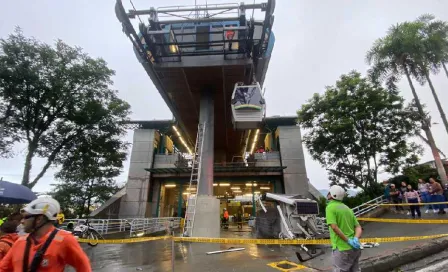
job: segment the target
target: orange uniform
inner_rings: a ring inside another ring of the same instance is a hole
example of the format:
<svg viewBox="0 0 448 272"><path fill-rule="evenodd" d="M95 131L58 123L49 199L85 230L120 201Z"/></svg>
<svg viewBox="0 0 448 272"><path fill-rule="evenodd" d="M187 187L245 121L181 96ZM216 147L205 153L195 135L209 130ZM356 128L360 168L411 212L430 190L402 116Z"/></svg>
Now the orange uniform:
<svg viewBox="0 0 448 272"><path fill-rule="evenodd" d="M230 219L229 218L229 215L227 209L225 212L224 210L224 215L223 215L226 220Z"/></svg>
<svg viewBox="0 0 448 272"><path fill-rule="evenodd" d="M63 272L66 265L69 265L75 268L77 272L92 272L89 260L76 239L71 233L61 230L59 230L43 256L41 263L38 269L39 272ZM23 272L23 261L26 245L26 239L28 235L19 238L0 263L0 272ZM41 238L37 241L33 239L29 253L29 265L30 267L35 254L45 243L45 242L55 228L51 227L49 231Z"/></svg>
<svg viewBox="0 0 448 272"><path fill-rule="evenodd" d="M7 234L0 237L0 260L2 260L6 255L11 248L12 246L19 237L17 233L10 233L12 234Z"/></svg>

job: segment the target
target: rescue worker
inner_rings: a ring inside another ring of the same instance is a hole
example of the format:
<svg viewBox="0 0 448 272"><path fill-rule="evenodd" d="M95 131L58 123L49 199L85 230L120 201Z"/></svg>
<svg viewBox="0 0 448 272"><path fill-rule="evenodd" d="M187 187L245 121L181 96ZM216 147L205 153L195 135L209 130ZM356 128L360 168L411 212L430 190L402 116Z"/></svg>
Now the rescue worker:
<svg viewBox="0 0 448 272"><path fill-rule="evenodd" d="M361 246L359 239L362 234L362 229L355 216L352 210L341 202L345 195L345 191L342 187L335 185L330 188L327 198L330 201L326 208L326 221L329 226L331 243L333 251L333 260L334 272L356 272L361 271L359 265L359 261L361 254Z"/></svg>
<svg viewBox="0 0 448 272"><path fill-rule="evenodd" d="M228 50L231 51L232 51L232 41L235 35L235 31L231 30L227 30L226 33L226 38L228 41Z"/></svg>
<svg viewBox="0 0 448 272"><path fill-rule="evenodd" d="M77 241L74 236L67 232L62 230L56 229L53 225L60 207L59 203L54 199L50 197L40 197L28 204L23 210L23 218L22 223L26 232L29 234L18 239L0 263L0 272L13 271L17 272L28 271L34 272L40 271L63 272L66 265L70 265L77 271L87 272L92 271L89 260Z"/></svg>
<svg viewBox="0 0 448 272"><path fill-rule="evenodd" d="M5 218L0 218L0 226L5 222L7 221L7 217L3 217Z"/></svg>
<svg viewBox="0 0 448 272"><path fill-rule="evenodd" d="M4 258L15 242L19 237L16 231L17 226L16 222L12 221L6 221L1 225L0 230L1 234L0 239L0 261Z"/></svg>
<svg viewBox="0 0 448 272"><path fill-rule="evenodd" d="M65 220L65 216L62 210L61 209L57 215L56 225L54 226L59 227L63 224L63 223Z"/></svg>
<svg viewBox="0 0 448 272"><path fill-rule="evenodd" d="M17 226L16 231L20 237L26 234L25 230L24 232L24 227L21 222L22 222L22 214L18 212L15 212L8 216L8 217L7 221L11 221L15 223L16 227Z"/></svg>
<svg viewBox="0 0 448 272"><path fill-rule="evenodd" d="M226 230L228 228L228 224L229 216L228 212L226 208L224 208L223 211L223 225Z"/></svg>

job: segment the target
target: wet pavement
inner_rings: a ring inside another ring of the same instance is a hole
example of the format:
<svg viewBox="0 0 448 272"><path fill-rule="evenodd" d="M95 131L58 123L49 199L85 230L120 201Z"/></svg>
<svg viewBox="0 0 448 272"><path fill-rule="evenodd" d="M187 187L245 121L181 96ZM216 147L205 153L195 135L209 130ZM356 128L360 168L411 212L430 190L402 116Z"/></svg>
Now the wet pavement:
<svg viewBox="0 0 448 272"><path fill-rule="evenodd" d="M287 260L300 264L295 254L296 246L258 245L246 245L183 243L174 243L175 253L175 271L202 271L206 272L243 271L279 271L267 265L270 263ZM86 246L84 247L92 263L93 271L171 271L171 241L158 240L150 242L130 244L112 245L99 245L93 248ZM363 237L383 237L428 235L445 233L447 229L445 224L405 224L368 222L364 227ZM394 243L384 243L377 247L363 250L362 259L377 256L387 256L424 242L424 241L414 241ZM331 271L331 251L330 247L325 247L325 254L302 264L308 267L324 271ZM238 231L236 227L222 232L221 237L246 238L253 238L249 227L245 227L242 231ZM205 252L228 249L232 247L245 247L244 251L225 253L207 256ZM431 214L423 214L424 219L448 219L447 215ZM382 218L410 218L405 215L387 214ZM299 270L304 272L307 270Z"/></svg>

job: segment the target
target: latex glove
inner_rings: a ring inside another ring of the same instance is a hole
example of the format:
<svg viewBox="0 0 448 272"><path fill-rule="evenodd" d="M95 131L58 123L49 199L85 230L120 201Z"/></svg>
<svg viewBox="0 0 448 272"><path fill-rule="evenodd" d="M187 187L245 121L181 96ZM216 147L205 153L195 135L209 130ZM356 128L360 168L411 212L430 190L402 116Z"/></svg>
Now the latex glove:
<svg viewBox="0 0 448 272"><path fill-rule="evenodd" d="M361 245L359 239L356 237L352 237L354 238L350 238L348 241L348 244L355 249L360 249L361 247Z"/></svg>

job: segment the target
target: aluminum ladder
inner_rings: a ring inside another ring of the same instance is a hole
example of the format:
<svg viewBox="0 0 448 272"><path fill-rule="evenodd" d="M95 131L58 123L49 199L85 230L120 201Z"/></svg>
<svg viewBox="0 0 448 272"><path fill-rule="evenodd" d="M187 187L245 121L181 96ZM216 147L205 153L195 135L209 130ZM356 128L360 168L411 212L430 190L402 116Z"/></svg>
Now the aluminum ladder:
<svg viewBox="0 0 448 272"><path fill-rule="evenodd" d="M182 233L183 236L188 237L192 236L192 233L194 225L196 209L197 191L199 186L201 169L201 161L203 146L203 142L205 131L205 121L203 124L199 123L198 128L194 153L193 156L192 164L190 181L188 191L189 192L185 215L185 221ZM194 197L193 195L193 191L196 191Z"/></svg>

